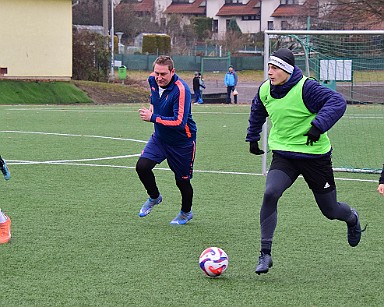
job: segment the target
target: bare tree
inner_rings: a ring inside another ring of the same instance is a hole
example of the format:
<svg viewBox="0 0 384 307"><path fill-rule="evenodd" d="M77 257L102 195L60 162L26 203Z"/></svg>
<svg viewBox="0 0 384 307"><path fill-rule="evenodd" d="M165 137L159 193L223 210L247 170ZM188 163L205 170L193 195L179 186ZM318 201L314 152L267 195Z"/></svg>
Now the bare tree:
<svg viewBox="0 0 384 307"><path fill-rule="evenodd" d="M344 28L371 28L377 26L382 27L384 18L384 0L334 0L330 7L332 11L329 15L325 17L329 20L337 21L337 22L345 24Z"/></svg>
<svg viewBox="0 0 384 307"><path fill-rule="evenodd" d="M382 19L384 18L384 0L334 0L337 5L341 6L343 10L345 10L349 11L352 15L353 16L357 18L365 18L364 14L362 17L362 12L367 13L370 15L372 15Z"/></svg>

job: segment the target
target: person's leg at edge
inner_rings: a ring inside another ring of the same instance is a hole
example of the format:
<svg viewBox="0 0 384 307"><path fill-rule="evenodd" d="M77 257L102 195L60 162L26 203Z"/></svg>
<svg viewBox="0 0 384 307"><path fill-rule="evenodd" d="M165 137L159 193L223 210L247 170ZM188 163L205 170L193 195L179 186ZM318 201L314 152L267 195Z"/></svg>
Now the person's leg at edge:
<svg viewBox="0 0 384 307"><path fill-rule="evenodd" d="M256 274L267 273L272 264L271 252L274 233L277 225L277 206L279 198L281 197L284 191L292 185L293 181L285 172L277 169L271 169L268 173L266 180L266 185L262 205L260 211L261 245L261 255L259 258L259 262L256 269Z"/></svg>

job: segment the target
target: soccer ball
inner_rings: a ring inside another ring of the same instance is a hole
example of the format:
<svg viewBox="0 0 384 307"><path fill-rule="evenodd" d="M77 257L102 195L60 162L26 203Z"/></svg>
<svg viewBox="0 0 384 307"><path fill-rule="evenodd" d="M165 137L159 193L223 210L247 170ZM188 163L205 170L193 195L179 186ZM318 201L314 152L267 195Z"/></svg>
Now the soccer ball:
<svg viewBox="0 0 384 307"><path fill-rule="evenodd" d="M226 270L228 266L228 262L229 260L227 255L223 249L216 247L209 247L202 252L199 258L199 262L200 266L204 273L210 277L217 277L223 274Z"/></svg>

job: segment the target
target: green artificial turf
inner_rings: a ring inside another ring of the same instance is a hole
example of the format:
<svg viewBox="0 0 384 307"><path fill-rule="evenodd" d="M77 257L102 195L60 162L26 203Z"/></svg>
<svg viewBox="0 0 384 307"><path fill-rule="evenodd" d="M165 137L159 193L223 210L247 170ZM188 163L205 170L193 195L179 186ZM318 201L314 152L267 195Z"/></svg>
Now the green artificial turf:
<svg viewBox="0 0 384 307"><path fill-rule="evenodd" d="M302 177L284 194L279 203L279 221L273 246L273 267L268 274L258 276L254 272L259 252L259 211L264 191L265 177L261 175L261 158L248 153L248 145L244 140L248 123L249 106L193 106L194 118L198 126L197 152L192 182L194 189L194 217L186 226L170 226L170 222L180 210L180 194L175 185L173 175L165 162L154 170L164 201L145 218L138 217L139 209L147 197L134 169L137 158L153 130L152 124L140 121L138 111L140 104L105 106L85 105L63 106L0 106L0 153L7 162L11 171L11 180L0 182L1 199L0 207L12 219L12 238L10 243L0 245L0 306L382 306L384 299L383 232L384 200L377 192L378 174L337 173L338 197L358 210L363 224L369 224L358 247L352 249L347 242L347 228L344 222L326 220L318 208ZM229 267L221 277L214 279L206 277L197 264L200 253L209 246L219 246L229 255Z"/></svg>

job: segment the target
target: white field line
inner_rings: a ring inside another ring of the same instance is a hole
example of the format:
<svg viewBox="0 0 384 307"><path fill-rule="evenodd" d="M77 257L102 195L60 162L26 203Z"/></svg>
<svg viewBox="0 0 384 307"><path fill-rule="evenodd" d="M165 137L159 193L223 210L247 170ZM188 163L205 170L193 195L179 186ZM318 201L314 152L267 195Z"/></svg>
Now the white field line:
<svg viewBox="0 0 384 307"><path fill-rule="evenodd" d="M83 166L96 167L108 167L112 168L135 169L135 166L128 166L110 165L104 164L82 163L77 163L75 162L90 161L94 161L109 160L126 158L137 157L141 154L131 154L133 155L115 156L107 157L70 160L37 161L17 160L7 160L8 165L36 165L40 164L57 165ZM52 135L58 136L81 137L85 137L105 139L119 140L126 141L132 141L136 142L147 143L146 141L127 138L121 138L101 136L91 135L68 134L64 133L36 132L28 131L0 131L0 133L12 133L29 134ZM205 170L194 170L194 172L199 173L222 174L236 175L259 176L265 176L261 173L243 172L227 171ZM375 182L376 184L377 180L371 180L351 178L335 178L336 180L345 181L370 182ZM168 168L155 167L156 170L167 171L172 171Z"/></svg>
<svg viewBox="0 0 384 307"><path fill-rule="evenodd" d="M89 159L77 160L69 160L47 161L33 161L11 160L7 160L7 164L12 165L35 165L40 164L61 165L76 166L99 167L119 168L124 169L135 169L135 166L113 165L104 164L82 163L76 163L74 162L87 161L92 161L123 158L131 157L140 156L140 154L134 154L136 155L123 156L100 158ZM260 173L244 172L228 171L204 170L194 170L195 173L219 174L226 175L235 175L258 176L265 176ZM377 180L373 180L352 178L339 178L335 177L335 180L345 181L368 182L373 183L377 183ZM166 171L172 171L168 168L156 167L155 170ZM303 178L302 175L298 177Z"/></svg>
<svg viewBox="0 0 384 307"><path fill-rule="evenodd" d="M8 162L9 161L14 165L19 164L70 164L75 162L96 161L106 160L121 159L140 156L140 154L131 154L133 155L115 156L99 158L88 158L84 159L68 160L62 160L42 161L34 161L16 160L7 160L7 164Z"/></svg>
<svg viewBox="0 0 384 307"><path fill-rule="evenodd" d="M7 108L8 111L38 111L61 112L81 112L104 113L120 113L124 112L129 113L134 113L139 111L130 109L132 110L127 109L119 110L98 109L84 108L75 108L77 109L62 107L60 108L46 107L22 108L13 107L11 108ZM354 119L383 119L384 117L383 115L373 114L366 115L356 114L347 114L343 116L343 118ZM220 114L241 115L249 115L249 112L242 112L208 111L200 111L194 110L193 113L200 114L215 114L222 115Z"/></svg>
<svg viewBox="0 0 384 307"><path fill-rule="evenodd" d="M62 107L63 108L41 107L36 108L8 108L7 111L37 111L60 112L80 112L103 113L135 113L139 110L130 110L126 109L122 110L109 110L105 109L101 110L100 109L78 108L74 109ZM352 114L348 114L343 116L344 119L384 119L384 116L380 115L373 114L369 115ZM214 111L198 111L194 110L193 113L196 114L212 114L221 115L225 114L228 115L249 115L249 112L236 112Z"/></svg>
<svg viewBox="0 0 384 307"><path fill-rule="evenodd" d="M49 135L59 136L80 137L95 138L106 139L124 141L130 141L142 143L147 143L147 141L133 139L127 138L110 137L104 136L91 135L73 134L60 133L46 132L23 131L11 130L2 130L4 131L0 131L0 133L7 133L28 134Z"/></svg>

